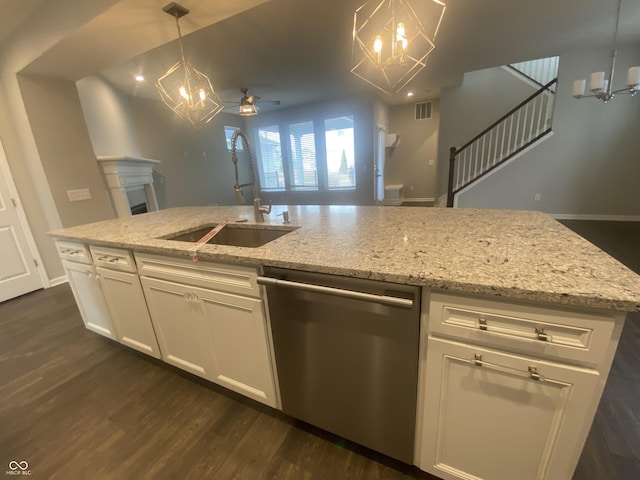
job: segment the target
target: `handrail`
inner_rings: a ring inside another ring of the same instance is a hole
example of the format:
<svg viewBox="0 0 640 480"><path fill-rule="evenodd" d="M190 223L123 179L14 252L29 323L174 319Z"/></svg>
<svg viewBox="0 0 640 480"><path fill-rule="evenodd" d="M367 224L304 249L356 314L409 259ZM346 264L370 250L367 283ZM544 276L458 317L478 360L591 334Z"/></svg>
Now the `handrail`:
<svg viewBox="0 0 640 480"><path fill-rule="evenodd" d="M557 77L542 87L533 94L526 99L496 121L487 128L477 135L471 140L458 149L456 150L456 154L460 152L466 148L491 130L505 119L535 98L543 93L548 90L551 91L549 87L557 83Z"/></svg>
<svg viewBox="0 0 640 480"><path fill-rule="evenodd" d="M449 151L449 170L447 190L447 207L453 207L455 194L481 177L485 175L551 132L551 124L553 112L553 95L540 97L545 92L551 92L550 87L557 83L557 77L539 89L469 141L459 148L451 147Z"/></svg>

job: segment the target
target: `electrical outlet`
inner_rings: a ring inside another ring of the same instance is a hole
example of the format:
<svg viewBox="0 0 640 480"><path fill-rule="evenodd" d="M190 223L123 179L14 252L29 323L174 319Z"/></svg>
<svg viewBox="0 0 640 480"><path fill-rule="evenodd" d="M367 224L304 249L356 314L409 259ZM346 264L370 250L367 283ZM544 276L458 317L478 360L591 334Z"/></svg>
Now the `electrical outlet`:
<svg viewBox="0 0 640 480"><path fill-rule="evenodd" d="M84 188L86 189L67 190L68 197L70 202L92 199L91 194L89 188Z"/></svg>
<svg viewBox="0 0 640 480"><path fill-rule="evenodd" d="M540 201L541 199L541 194L537 193L534 197L534 201Z"/></svg>
<svg viewBox="0 0 640 480"><path fill-rule="evenodd" d="M409 188L410 191L413 191L414 190L414 186L412 185L410 185Z"/></svg>
<svg viewBox="0 0 640 480"><path fill-rule="evenodd" d="M435 165L434 164L434 160L433 159L429 159L428 161L428 165L431 166Z"/></svg>

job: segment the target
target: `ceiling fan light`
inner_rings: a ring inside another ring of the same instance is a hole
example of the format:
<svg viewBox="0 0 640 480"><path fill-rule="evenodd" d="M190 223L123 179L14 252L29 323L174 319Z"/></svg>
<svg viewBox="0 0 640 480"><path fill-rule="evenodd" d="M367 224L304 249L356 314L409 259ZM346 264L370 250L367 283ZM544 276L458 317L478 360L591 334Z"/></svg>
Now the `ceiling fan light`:
<svg viewBox="0 0 640 480"><path fill-rule="evenodd" d="M239 115L242 116L253 116L257 114L257 110L255 106L253 104L249 103L245 103L240 105L239 110Z"/></svg>

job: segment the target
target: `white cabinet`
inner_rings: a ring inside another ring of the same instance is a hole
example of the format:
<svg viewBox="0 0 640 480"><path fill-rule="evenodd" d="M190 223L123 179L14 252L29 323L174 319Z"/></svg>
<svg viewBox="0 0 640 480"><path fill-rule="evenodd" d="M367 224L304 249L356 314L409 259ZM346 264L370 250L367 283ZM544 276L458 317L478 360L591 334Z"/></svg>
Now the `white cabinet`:
<svg viewBox="0 0 640 480"><path fill-rule="evenodd" d="M151 255L135 255L141 270L149 276L142 276L141 280L157 336L165 361L267 405L277 407L277 400L271 348L270 333L256 282L256 269L249 267L201 262L196 265L189 259L169 258Z"/></svg>
<svg viewBox="0 0 640 480"><path fill-rule="evenodd" d="M424 293L423 305L429 305L428 311L423 312L419 388L416 463L421 469L446 480L544 480L570 480L588 434L612 361L624 321L623 315L557 307L549 307L446 293Z"/></svg>
<svg viewBox="0 0 640 480"><path fill-rule="evenodd" d="M139 351L157 358L161 357L160 352L143 293L138 274L109 269L102 267L95 267L96 272L117 334L117 339L122 343Z"/></svg>
<svg viewBox="0 0 640 480"><path fill-rule="evenodd" d="M432 473L445 479L527 480L542 479L571 479L573 470L566 460L580 441L581 428L590 404L585 400L592 396L597 387L598 375L596 371L552 363L441 339L430 338L428 343L426 376L429 380L424 406L425 414L422 466Z"/></svg>
<svg viewBox="0 0 640 480"><path fill-rule="evenodd" d="M91 245L90 249L92 260L95 266L95 272L99 280L118 339L123 344L156 358L161 358L158 344L138 275L133 255L130 250Z"/></svg>
<svg viewBox="0 0 640 480"><path fill-rule="evenodd" d="M75 298L86 328L105 336L113 339L117 339L117 336L102 289L93 265L63 260L62 263L67 274L68 280Z"/></svg>
<svg viewBox="0 0 640 480"><path fill-rule="evenodd" d="M119 341L128 346L160 359L160 353L139 278L135 272L135 264L130 252L126 250L82 245L72 242L58 241L56 244L72 290L86 327L95 332Z"/></svg>
<svg viewBox="0 0 640 480"><path fill-rule="evenodd" d="M202 309L196 300L194 295L188 286L151 278L142 277L141 280L164 360L168 363L207 379L212 379L211 347L208 336Z"/></svg>

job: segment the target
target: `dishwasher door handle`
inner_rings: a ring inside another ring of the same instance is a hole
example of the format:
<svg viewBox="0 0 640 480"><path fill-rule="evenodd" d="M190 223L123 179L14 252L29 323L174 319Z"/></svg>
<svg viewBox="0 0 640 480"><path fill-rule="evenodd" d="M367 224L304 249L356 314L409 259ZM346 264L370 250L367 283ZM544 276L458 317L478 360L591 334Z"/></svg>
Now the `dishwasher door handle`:
<svg viewBox="0 0 640 480"><path fill-rule="evenodd" d="M357 300L373 302L385 305L407 308L413 308L413 300L391 296L373 294L312 284L302 283L268 277L258 276L257 283L263 285L294 289L317 293L332 295L340 297L353 299Z"/></svg>

